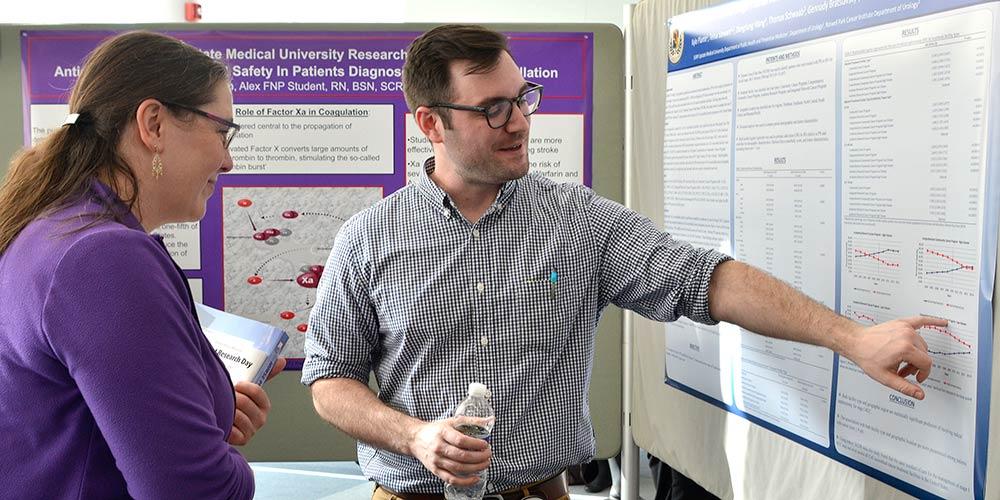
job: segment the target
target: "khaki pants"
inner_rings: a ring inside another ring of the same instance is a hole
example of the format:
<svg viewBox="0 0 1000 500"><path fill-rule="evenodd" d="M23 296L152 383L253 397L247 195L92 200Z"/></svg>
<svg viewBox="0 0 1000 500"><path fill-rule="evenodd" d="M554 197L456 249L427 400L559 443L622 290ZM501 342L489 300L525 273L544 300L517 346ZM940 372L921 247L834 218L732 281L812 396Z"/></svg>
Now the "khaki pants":
<svg viewBox="0 0 1000 500"><path fill-rule="evenodd" d="M372 500L404 500L399 497L391 493L380 486L376 485L372 495Z"/></svg>

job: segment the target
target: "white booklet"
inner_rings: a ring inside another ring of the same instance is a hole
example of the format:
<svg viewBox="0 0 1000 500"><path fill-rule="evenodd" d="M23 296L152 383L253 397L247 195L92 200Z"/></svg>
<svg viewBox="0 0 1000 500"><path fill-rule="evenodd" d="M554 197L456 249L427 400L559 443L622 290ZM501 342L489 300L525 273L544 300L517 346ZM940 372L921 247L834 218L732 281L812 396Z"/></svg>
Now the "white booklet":
<svg viewBox="0 0 1000 500"><path fill-rule="evenodd" d="M196 303L196 308L202 329L229 373L234 386L238 381L246 381L262 385L288 340L287 332L267 324Z"/></svg>

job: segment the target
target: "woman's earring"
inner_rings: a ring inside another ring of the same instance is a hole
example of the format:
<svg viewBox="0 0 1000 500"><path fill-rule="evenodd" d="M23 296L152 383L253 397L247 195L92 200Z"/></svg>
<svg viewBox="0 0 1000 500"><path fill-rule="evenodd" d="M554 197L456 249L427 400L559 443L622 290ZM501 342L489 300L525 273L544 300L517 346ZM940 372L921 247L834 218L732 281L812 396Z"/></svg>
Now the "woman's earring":
<svg viewBox="0 0 1000 500"><path fill-rule="evenodd" d="M160 178L163 174L163 163L158 151L158 147L154 149L154 154L152 158L152 173L154 178Z"/></svg>

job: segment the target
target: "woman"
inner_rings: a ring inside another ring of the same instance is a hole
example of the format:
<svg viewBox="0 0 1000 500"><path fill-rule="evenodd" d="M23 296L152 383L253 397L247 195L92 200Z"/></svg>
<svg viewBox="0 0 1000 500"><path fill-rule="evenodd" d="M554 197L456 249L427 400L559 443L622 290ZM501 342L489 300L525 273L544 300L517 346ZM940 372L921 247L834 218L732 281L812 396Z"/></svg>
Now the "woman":
<svg viewBox="0 0 1000 500"><path fill-rule="evenodd" d="M15 498L251 498L254 478L246 460L229 444L244 444L263 423L271 403L259 386L240 382L235 392L226 372L199 327L185 277L171 259L160 238L148 233L165 223L200 220L220 174L233 168L228 146L239 127L232 123L232 96L225 66L178 40L151 32L131 32L107 40L91 53L71 94L68 123L14 159L0 192L0 470L3 496Z"/></svg>

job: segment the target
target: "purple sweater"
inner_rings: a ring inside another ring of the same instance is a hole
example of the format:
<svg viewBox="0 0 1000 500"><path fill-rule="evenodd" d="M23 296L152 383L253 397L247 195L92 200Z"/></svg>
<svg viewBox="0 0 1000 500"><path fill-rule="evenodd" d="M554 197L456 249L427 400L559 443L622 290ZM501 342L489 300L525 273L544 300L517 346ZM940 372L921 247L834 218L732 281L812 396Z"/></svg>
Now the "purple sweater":
<svg viewBox="0 0 1000 500"><path fill-rule="evenodd" d="M0 496L15 498L251 498L254 490L253 474L244 458L226 442L234 417L234 392L227 374L198 325L184 277L158 239L145 233L134 217L127 213L125 223L105 222L79 231L89 220L84 214L99 210L97 199L122 207L107 187L96 182L90 198L30 224L0 257Z"/></svg>

